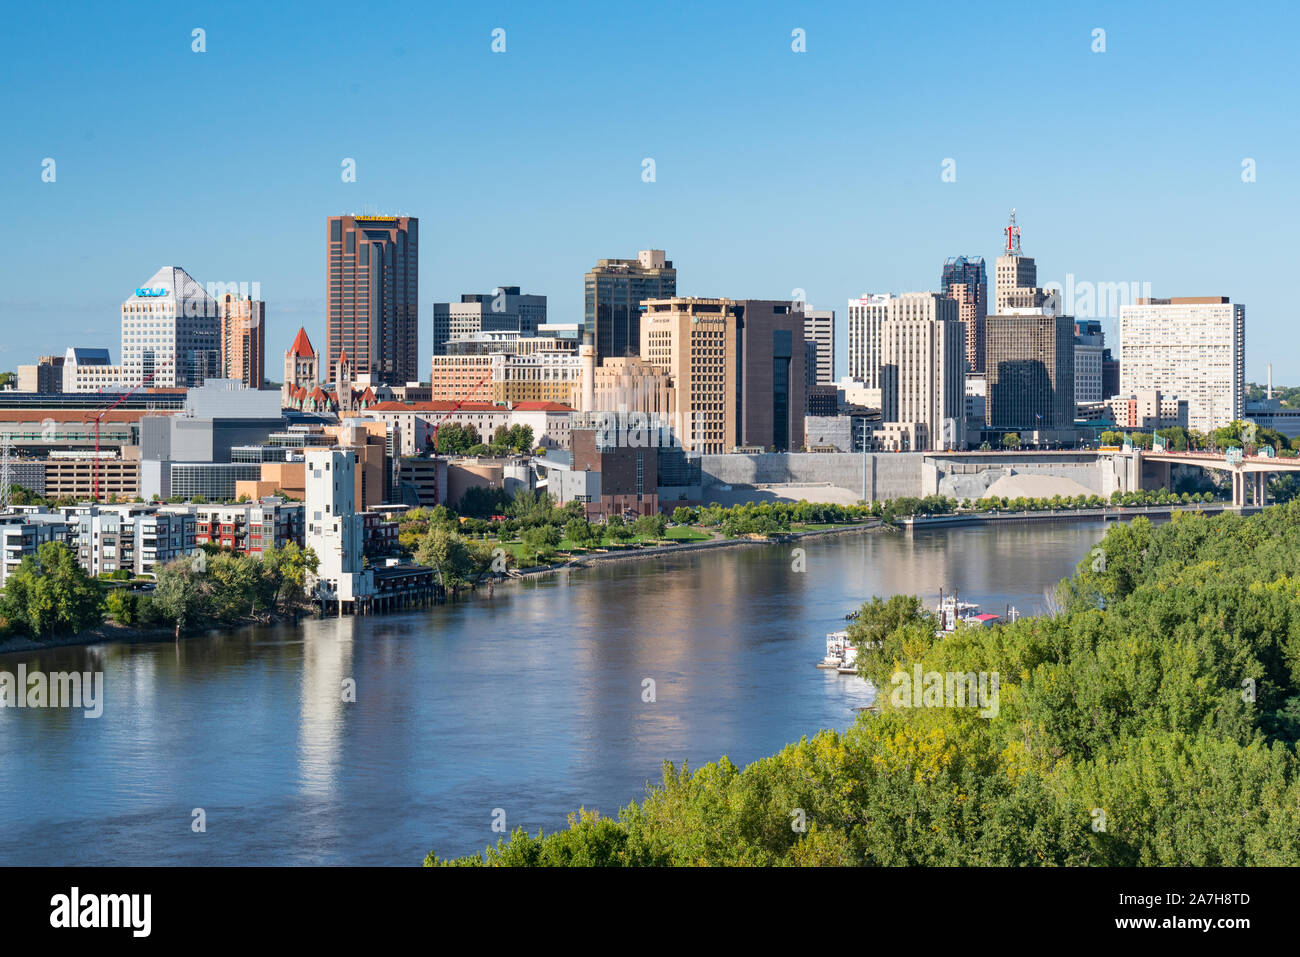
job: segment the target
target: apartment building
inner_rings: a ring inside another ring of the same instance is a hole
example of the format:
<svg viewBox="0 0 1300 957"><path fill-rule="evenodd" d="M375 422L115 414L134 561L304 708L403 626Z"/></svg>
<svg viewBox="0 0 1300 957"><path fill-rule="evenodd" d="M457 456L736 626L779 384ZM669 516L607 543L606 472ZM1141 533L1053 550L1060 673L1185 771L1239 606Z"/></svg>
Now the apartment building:
<svg viewBox="0 0 1300 957"><path fill-rule="evenodd" d="M195 545L195 517L191 509L183 507L166 507L139 504L135 505L92 505L66 510L74 524L72 546L80 565L91 575L127 570L138 576L154 574L157 567L193 552Z"/></svg>
<svg viewBox="0 0 1300 957"><path fill-rule="evenodd" d="M194 507L195 518L194 537L196 546L211 543L238 553L260 557L271 547L279 548L291 544L303 545L305 505L300 503L269 499L245 504Z"/></svg>
<svg viewBox="0 0 1300 957"><path fill-rule="evenodd" d="M1136 303L1120 307L1120 393L1127 395L1153 390L1187 400L1189 428L1207 432L1245 416L1245 306L1224 297L1139 298Z"/></svg>

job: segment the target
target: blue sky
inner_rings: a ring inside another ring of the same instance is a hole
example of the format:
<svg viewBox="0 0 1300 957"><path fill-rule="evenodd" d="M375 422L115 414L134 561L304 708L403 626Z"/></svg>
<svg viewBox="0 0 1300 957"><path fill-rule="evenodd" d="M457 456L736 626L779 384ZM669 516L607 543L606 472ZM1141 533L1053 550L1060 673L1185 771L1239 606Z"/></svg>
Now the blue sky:
<svg viewBox="0 0 1300 957"><path fill-rule="evenodd" d="M583 273L598 259L663 247L679 269L679 293L781 299L802 288L813 307L837 309L842 346L845 300L865 292L935 289L946 256L998 255L1008 209L1017 208L1026 254L1037 257L1040 282L1150 282L1153 295L1227 295L1247 305L1247 376L1259 381L1271 360L1275 382L1300 383L1293 270L1300 191L1294 40L1300 18L1289 5L997 3L821 4L303 4L297 11L236 0L220 3L27 5L9 16L0 43L0 165L7 235L0 300L3 369L74 344L119 349L118 305L162 265L181 265L201 281L258 281L267 304L269 376L301 324L320 346L324 327L324 234L327 215L371 209L421 218L420 334L426 376L433 302L510 283L547 296L553 322L581 319ZM356 159L357 183L341 182L340 162ZM206 53L191 52L193 28L206 30ZM493 53L491 31L506 30L506 53ZM791 52L793 29L805 30L807 52ZM56 160L56 182L41 182L44 158ZM655 159L656 182L641 181L643 158ZM1245 158L1256 161L1256 182L1241 181ZM1094 28L1105 29L1105 53L1092 52ZM940 179L946 158L955 160L956 182Z"/></svg>

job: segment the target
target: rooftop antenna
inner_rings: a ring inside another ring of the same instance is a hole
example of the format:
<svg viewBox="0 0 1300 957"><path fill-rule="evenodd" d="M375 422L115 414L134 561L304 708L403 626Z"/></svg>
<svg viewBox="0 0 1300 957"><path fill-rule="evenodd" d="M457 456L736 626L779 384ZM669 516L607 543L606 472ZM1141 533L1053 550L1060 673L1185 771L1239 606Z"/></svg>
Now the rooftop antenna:
<svg viewBox="0 0 1300 957"><path fill-rule="evenodd" d="M1006 251L1008 255L1017 256L1021 255L1021 250L1020 229L1016 224L1016 212L1013 207L1010 214L1010 221L1008 226L1004 228L1007 239Z"/></svg>
<svg viewBox="0 0 1300 957"><path fill-rule="evenodd" d="M1272 371L1271 362L1267 366L1267 389L1266 398L1271 401L1273 397L1272 384Z"/></svg>

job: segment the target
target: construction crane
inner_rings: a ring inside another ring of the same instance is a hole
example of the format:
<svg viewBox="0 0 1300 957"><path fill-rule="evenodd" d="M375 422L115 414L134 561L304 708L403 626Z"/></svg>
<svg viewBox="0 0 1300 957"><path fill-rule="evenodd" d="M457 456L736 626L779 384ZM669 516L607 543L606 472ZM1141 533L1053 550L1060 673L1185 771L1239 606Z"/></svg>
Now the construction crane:
<svg viewBox="0 0 1300 957"><path fill-rule="evenodd" d="M86 413L83 417L83 422L94 421L95 444L92 465L93 495L95 502L99 500L100 489L99 476L100 430L101 423L108 414L119 406L128 398L152 380L151 374L144 377L140 385L133 386L120 394L110 403L98 409Z"/></svg>
<svg viewBox="0 0 1300 957"><path fill-rule="evenodd" d="M438 432L442 425L453 415L458 411L461 407L483 384L491 379L491 372L477 382L471 391L456 400L451 409L435 424L433 434L433 447L436 454L437 451L437 440Z"/></svg>

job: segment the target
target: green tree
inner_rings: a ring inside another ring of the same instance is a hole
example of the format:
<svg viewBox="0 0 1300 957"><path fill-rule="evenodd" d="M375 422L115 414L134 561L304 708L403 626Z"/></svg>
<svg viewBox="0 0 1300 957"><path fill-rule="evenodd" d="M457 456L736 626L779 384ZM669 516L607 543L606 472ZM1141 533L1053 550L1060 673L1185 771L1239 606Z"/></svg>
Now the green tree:
<svg viewBox="0 0 1300 957"><path fill-rule="evenodd" d="M1014 432L1004 434L1002 440L1003 446L1007 448L1019 448L1021 444L1021 438L1019 434Z"/></svg>
<svg viewBox="0 0 1300 957"><path fill-rule="evenodd" d="M574 518L565 523L564 530L564 537L577 547L589 547L596 539L596 534L592 526L587 520L580 518Z"/></svg>
<svg viewBox="0 0 1300 957"><path fill-rule="evenodd" d="M540 525L525 530L521 536L521 541L526 553L533 555L535 560L539 562L544 558L552 554L560 539L560 531L553 525Z"/></svg>
<svg viewBox="0 0 1300 957"><path fill-rule="evenodd" d="M633 529L628 526L621 515L611 515L606 517L605 524L605 532L611 542L622 542L631 539L635 533Z"/></svg>
<svg viewBox="0 0 1300 957"><path fill-rule="evenodd" d="M661 513L656 512L651 514L641 515L635 521L633 526L636 535L642 539L658 540L663 538L667 530L667 521Z"/></svg>
<svg viewBox="0 0 1300 957"><path fill-rule="evenodd" d="M34 637L52 637L59 634L77 633L95 625L101 620L102 591L99 585L82 569L69 549L62 542L46 542L39 547L35 555L26 556L15 570L9 573L0 601L0 615L10 622L21 625Z"/></svg>
<svg viewBox="0 0 1300 957"><path fill-rule="evenodd" d="M186 631L209 616L209 601L211 593L208 581L199 569L205 566L191 556L184 556L162 566L157 572L157 583L151 596L152 613L161 621L174 628L177 640Z"/></svg>
<svg viewBox="0 0 1300 957"><path fill-rule="evenodd" d="M133 626L138 620L138 596L126 588L114 588L108 592L105 598L105 611L117 624L125 626Z"/></svg>
<svg viewBox="0 0 1300 957"><path fill-rule="evenodd" d="M440 524L432 527L421 541L415 556L416 563L436 568L441 585L449 592L456 592L468 585L475 568L473 557L463 538L448 525Z"/></svg>

